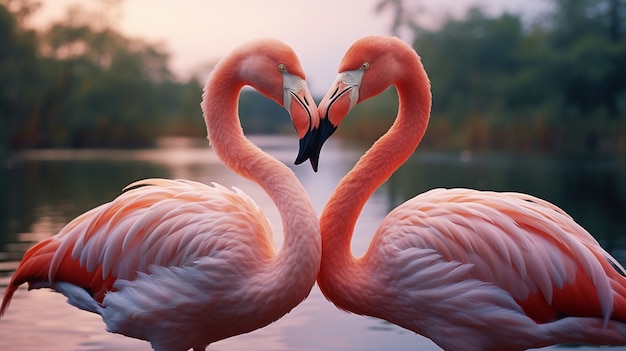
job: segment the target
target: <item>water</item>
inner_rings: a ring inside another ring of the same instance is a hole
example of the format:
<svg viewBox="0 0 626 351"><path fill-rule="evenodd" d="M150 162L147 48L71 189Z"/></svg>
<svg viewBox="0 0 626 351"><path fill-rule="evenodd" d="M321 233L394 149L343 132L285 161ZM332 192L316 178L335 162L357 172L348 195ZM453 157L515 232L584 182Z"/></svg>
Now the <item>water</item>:
<svg viewBox="0 0 626 351"><path fill-rule="evenodd" d="M26 249L38 241L54 234L67 222L84 211L114 198L124 186L138 179L153 177L182 178L239 187L254 198L274 225L278 246L282 242L280 218L267 196L254 184L235 175L221 165L204 141L168 139L157 149L136 151L54 151L21 153L6 162L0 173L0 292L6 287L11 273ZM579 160L500 154L452 154L419 152L368 201L358 225L353 244L355 254L363 253L374 229L390 209L416 194L435 187L471 187L481 189L525 192L544 198L562 207L598 238L602 245L624 264L626 255L626 161L606 159ZM355 350L440 350L426 338L382 321L341 312L327 302L315 286L308 299L279 321L254 332L212 344L210 350L324 350L328 351ZM45 347L48 351L151 350L148 343L105 332L99 316L79 310L65 303L63 296L44 290L27 292L23 287L16 294L10 308L0 323L0 350L30 351ZM330 140L323 151L319 174L313 173L308 166L292 167L309 194L319 214L339 180L360 156L361 150ZM296 141L291 138L255 138L256 143L290 166L296 154ZM594 350L598 348L579 347L575 350Z"/></svg>

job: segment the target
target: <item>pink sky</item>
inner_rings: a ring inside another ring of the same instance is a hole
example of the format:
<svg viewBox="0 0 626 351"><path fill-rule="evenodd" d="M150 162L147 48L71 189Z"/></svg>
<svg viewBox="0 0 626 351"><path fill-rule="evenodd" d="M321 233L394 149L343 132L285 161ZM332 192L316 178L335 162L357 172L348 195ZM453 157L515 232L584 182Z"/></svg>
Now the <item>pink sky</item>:
<svg viewBox="0 0 626 351"><path fill-rule="evenodd" d="M314 94L323 94L333 81L339 61L350 44L360 37L370 34L388 34L391 21L391 13L376 14L374 9L379 0L319 0L315 1L293 0L231 0L227 1L197 0L121 0L120 13L116 21L117 28L129 36L162 43L171 54L171 67L175 73L185 76L199 69L202 65L216 60L240 44L259 37L275 37L291 45L298 54L306 71L310 88ZM471 4L480 4L493 13L505 10L530 13L539 8L545 8L549 0L437 0L436 2L418 1L413 2L425 9L424 21L435 22L447 13L460 14ZM43 6L34 21L42 26L52 20L63 18L67 7L74 4L96 8L100 3L112 0L91 1L67 0L42 0Z"/></svg>

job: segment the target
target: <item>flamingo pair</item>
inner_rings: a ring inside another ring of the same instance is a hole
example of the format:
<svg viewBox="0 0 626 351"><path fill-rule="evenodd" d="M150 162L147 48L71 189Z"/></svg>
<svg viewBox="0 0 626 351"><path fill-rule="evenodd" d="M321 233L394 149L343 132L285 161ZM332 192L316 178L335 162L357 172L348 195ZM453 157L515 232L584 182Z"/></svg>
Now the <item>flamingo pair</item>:
<svg viewBox="0 0 626 351"><path fill-rule="evenodd" d="M155 351L203 350L212 342L260 328L283 316L306 298L316 280L325 296L340 309L380 318L428 337L445 350L521 350L563 342L626 345L626 273L623 267L562 210L543 200L525 194L484 192L466 189L436 189L414 197L391 212L377 230L365 255L357 258L350 252L350 241L358 217L366 201L416 149L427 128L431 103L430 83L419 58L410 46L395 38L372 36L358 40L347 52L340 65L337 80L316 108L296 54L285 44L274 40L261 40L238 48L217 65L205 87L202 106L211 145L225 165L262 186L281 212L285 241L279 252L274 247L270 225L254 202L239 190L181 180L149 179L130 184L118 198L83 214L66 225L60 233L34 246L25 254L4 295L0 315L4 313L19 284L28 283L30 288L51 288L65 295L73 306L102 315L108 331L149 341ZM352 107L394 85L399 93L399 109L396 121L341 181L318 219L306 192L290 169L249 142L243 134L237 113L238 92L248 84L289 111L301 144L296 164L309 160L316 170L321 147Z"/></svg>

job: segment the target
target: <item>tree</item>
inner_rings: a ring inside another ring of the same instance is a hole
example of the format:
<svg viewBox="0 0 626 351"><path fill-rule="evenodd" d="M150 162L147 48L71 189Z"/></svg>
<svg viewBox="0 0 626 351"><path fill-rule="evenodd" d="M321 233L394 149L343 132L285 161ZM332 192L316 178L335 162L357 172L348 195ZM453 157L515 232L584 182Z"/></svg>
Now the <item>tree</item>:
<svg viewBox="0 0 626 351"><path fill-rule="evenodd" d="M415 31L414 47L421 56L432 82L433 105L430 129L424 140L425 144L440 145L434 138L447 137L449 145L454 145L458 148L476 148L557 149L594 150L601 148L626 151L626 80L622 71L626 64L626 47L623 24L626 11L626 0L553 0L553 9L536 21L526 24L519 15L505 13L495 16L488 15L479 8L472 8L461 18L448 17L436 28L429 30L422 28ZM403 9L403 1L381 1L379 8L393 5L395 9ZM394 28L407 21L401 13L395 12Z"/></svg>
<svg viewBox="0 0 626 351"><path fill-rule="evenodd" d="M393 15L390 31L393 36L401 37L400 33L402 29L406 29L413 34L419 33L422 29L422 27L417 20L417 15L423 12L423 8L408 8L404 0L381 0L377 5L375 9L377 13L381 13L388 9L392 11Z"/></svg>
<svg viewBox="0 0 626 351"><path fill-rule="evenodd" d="M9 1L5 0L0 3L0 87L2 87L2 94L0 94L0 145L0 160L4 155L10 144L10 137L17 129L29 129L33 119L33 115L37 113L38 105L30 102L39 100L42 93L40 82L41 74L38 64L39 56L37 48L37 35L33 30L25 30L22 26L25 20L37 7L37 3L28 1ZM27 136L33 139L37 138L36 134Z"/></svg>

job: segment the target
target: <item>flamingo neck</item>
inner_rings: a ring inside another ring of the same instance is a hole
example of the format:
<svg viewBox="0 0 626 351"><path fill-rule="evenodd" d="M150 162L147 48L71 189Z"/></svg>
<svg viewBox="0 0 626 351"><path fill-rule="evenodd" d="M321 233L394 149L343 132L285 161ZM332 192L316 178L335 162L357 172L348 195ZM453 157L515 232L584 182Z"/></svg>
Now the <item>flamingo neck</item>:
<svg viewBox="0 0 626 351"><path fill-rule="evenodd" d="M357 220L366 202L372 195L414 152L426 131L429 118L431 102L430 84L422 66L418 60L420 74L413 75L408 82L396 82L399 100L398 114L393 125L360 159L351 171L343 178L330 198L321 215L320 222L322 237L322 254L324 258L321 265L318 283L322 291L337 305L357 313L361 304L352 302L362 298L366 290L367 272L362 265L366 260L354 257L351 251L350 244ZM360 298L350 298L350 292L359 293Z"/></svg>
<svg viewBox="0 0 626 351"><path fill-rule="evenodd" d="M210 143L218 156L226 166L235 172L259 184L271 198L280 213L284 230L284 241L281 249L275 257L263 267L259 267L259 274L253 278L257 286L256 294L261 295L267 292L268 296L256 296L281 310L278 306L288 306L293 307L307 296L315 281L319 268L321 257L321 243L317 215L307 194L292 170L272 156L264 152L244 136L237 111L239 94L244 82L216 69L215 75L207 84L202 105ZM282 295L275 295L275 292L282 292Z"/></svg>

